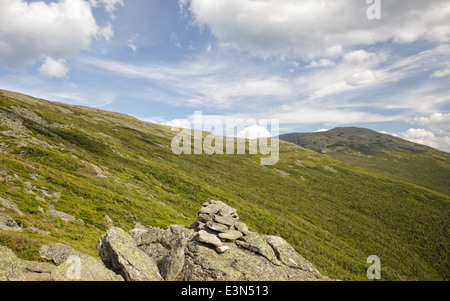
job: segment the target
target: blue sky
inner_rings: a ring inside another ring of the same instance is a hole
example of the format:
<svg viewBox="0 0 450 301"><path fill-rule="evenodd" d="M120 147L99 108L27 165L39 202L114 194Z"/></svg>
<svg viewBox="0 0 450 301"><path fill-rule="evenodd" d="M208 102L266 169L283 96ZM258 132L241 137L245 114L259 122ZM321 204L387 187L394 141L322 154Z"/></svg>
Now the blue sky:
<svg viewBox="0 0 450 301"><path fill-rule="evenodd" d="M191 123L195 111L202 111L204 115L217 118L266 119L279 119L281 133L314 131L342 126L362 126L449 151L450 145L450 2L442 0L425 1L411 0L388 1L344 0L329 1L311 0L75 0L44 1L0 0L0 88L16 91L51 100L127 113L143 120L169 125ZM368 19L368 10L380 13L380 19Z"/></svg>

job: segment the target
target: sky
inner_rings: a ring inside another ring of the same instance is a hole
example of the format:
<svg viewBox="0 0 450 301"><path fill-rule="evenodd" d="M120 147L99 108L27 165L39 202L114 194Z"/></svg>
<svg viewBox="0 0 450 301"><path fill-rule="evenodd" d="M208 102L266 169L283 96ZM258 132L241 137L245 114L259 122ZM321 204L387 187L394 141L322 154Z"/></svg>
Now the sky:
<svg viewBox="0 0 450 301"><path fill-rule="evenodd" d="M148 122L185 127L192 123L195 111L202 111L204 118L256 120L280 120L280 133L320 131L345 126L365 127L450 152L450 2L446 0L333 0L48 0L42 1L0 0L0 88L15 91L50 100L125 113Z"/></svg>

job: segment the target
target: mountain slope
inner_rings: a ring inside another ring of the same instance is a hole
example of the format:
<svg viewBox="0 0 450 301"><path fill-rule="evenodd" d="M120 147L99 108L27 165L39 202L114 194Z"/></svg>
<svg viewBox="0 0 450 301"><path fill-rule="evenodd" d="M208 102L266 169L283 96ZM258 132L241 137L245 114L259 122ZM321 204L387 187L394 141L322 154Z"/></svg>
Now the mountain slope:
<svg viewBox="0 0 450 301"><path fill-rule="evenodd" d="M326 132L310 133L296 133L281 135L280 139L291 142L308 149L327 154L334 158L360 168L402 181L407 181L450 196L450 154L436 149L370 130L361 128L350 127L348 128L337 128Z"/></svg>
<svg viewBox="0 0 450 301"><path fill-rule="evenodd" d="M174 155L170 147L174 134L169 128L144 122L123 114L51 102L0 89L0 211L9 215L23 228L22 232L0 231L0 244L9 247L20 257L31 260L40 260L34 257L41 245L56 242L66 243L81 252L96 256L95 242L106 230L105 215L109 216L116 225L126 230L134 228L134 223L155 226L179 224L188 226L196 220L198 210L204 202L212 199L219 200L239 210L241 219L256 232L283 237L304 257L330 278L348 280L366 280L367 257L378 254L382 261L382 276L384 280L449 280L449 226L450 200L448 196L407 183L379 175L286 142L280 142L280 161L276 166L260 166L260 155Z"/></svg>

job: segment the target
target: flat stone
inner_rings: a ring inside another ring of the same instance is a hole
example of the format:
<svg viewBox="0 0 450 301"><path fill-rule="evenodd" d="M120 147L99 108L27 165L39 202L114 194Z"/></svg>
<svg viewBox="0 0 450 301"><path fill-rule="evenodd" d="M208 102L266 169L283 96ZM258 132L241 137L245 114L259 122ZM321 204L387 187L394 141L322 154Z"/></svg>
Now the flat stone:
<svg viewBox="0 0 450 301"><path fill-rule="evenodd" d="M210 204L210 205L203 207L200 209L199 214L207 214L212 215L218 213L221 208L218 204Z"/></svg>
<svg viewBox="0 0 450 301"><path fill-rule="evenodd" d="M229 227L228 227L224 225L212 222L208 222L206 225L208 228L214 231L221 232L225 232L229 231Z"/></svg>
<svg viewBox="0 0 450 301"><path fill-rule="evenodd" d="M212 234L209 233L203 230L201 230L198 232L197 239L200 243L201 242L211 245L217 248L222 246L222 242L221 241L216 235Z"/></svg>
<svg viewBox="0 0 450 301"><path fill-rule="evenodd" d="M215 222L225 225L230 226L230 227L234 225L235 221L232 217L216 215L214 215L213 218Z"/></svg>
<svg viewBox="0 0 450 301"><path fill-rule="evenodd" d="M230 231L223 233L219 233L218 236L221 239L225 240L234 241L242 237L243 237L243 233L239 231L234 230L230 230Z"/></svg>
<svg viewBox="0 0 450 301"><path fill-rule="evenodd" d="M248 226L242 222L238 221L236 221L234 225L234 228L239 231L246 235L247 234L250 232Z"/></svg>
<svg viewBox="0 0 450 301"><path fill-rule="evenodd" d="M211 216L207 214L202 213L200 214L199 215L198 220L201 222L206 223L210 221L212 221L212 220Z"/></svg>

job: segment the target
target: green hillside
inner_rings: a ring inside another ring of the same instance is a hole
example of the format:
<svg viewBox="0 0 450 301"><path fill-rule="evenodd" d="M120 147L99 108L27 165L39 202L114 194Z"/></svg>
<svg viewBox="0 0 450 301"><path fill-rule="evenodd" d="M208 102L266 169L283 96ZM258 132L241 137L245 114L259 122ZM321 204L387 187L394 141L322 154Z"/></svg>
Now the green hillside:
<svg viewBox="0 0 450 301"><path fill-rule="evenodd" d="M435 191L401 180L368 171L326 155L302 148L292 143L280 142L280 162L274 166L260 166L260 155L174 155L169 147L175 134L170 128L144 122L123 114L51 102L16 93L0 90L0 198L17 205L16 209L0 201L0 211L13 217L24 230L20 233L0 231L0 245L6 245L24 259L36 260L39 246L52 242L65 243L84 253L96 256L95 243L107 229L104 222L106 214L120 227L128 230L134 227L134 223L163 227L172 224L189 225L197 219L196 215L203 202L213 199L223 201L239 211L241 220L259 233L282 236L325 275L342 280L366 280L367 258L377 254L382 260L382 280L450 280L449 248L450 210L450 199L444 188ZM77 220L66 221L47 213L52 210L67 213Z"/></svg>
<svg viewBox="0 0 450 301"><path fill-rule="evenodd" d="M327 154L334 158L352 165L401 181L407 181L450 196L450 154L436 149L404 140L399 138L362 128L349 127L347 128L337 128L326 132L310 133L293 133L280 136L282 140L294 143L300 146L320 153Z"/></svg>

